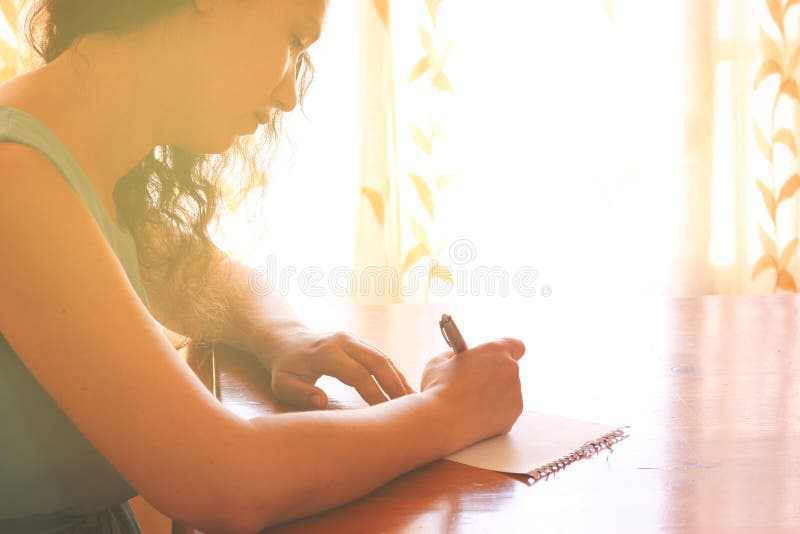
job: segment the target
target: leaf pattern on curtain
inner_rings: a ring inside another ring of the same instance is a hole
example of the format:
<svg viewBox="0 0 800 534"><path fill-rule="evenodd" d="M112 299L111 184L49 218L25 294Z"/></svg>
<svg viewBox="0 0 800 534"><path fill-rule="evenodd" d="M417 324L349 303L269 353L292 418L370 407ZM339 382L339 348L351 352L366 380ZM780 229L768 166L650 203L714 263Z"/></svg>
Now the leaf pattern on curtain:
<svg viewBox="0 0 800 534"><path fill-rule="evenodd" d="M395 289L387 296L388 286L395 288L399 285L399 273L401 269L400 203L397 178L396 134L394 100L394 65L389 0L373 0L372 2L354 3L355 10L362 25L364 38L370 45L360 49L361 72L358 81L362 96L360 103L361 132L359 136L360 148L359 194L364 206L358 214L353 265L356 274L386 268L392 273L391 281L379 280L376 287L357 287L356 301L368 303L404 302Z"/></svg>
<svg viewBox="0 0 800 534"><path fill-rule="evenodd" d="M434 160L440 160L437 147L445 132L442 122L428 110L419 111L416 117L403 117L400 121L395 115L395 77L398 81L401 93L414 87L416 97L428 100L431 92L439 96L452 93L453 87L445 68L453 44L443 45L439 30L440 0L419 0L412 5L404 3L395 7L415 14L416 34L398 36L405 43L409 37L418 39L423 53L408 72L397 73L392 60L392 29L390 4L388 0L373 0L374 12L382 22L382 32L374 36L373 47L388 46L384 63L370 71L373 91L385 91L384 99L375 104L378 113L371 113L368 126L371 146L378 150L385 148L387 152L385 160L373 153L366 156L370 163L360 185L360 195L369 210L369 220L362 214L357 250L356 267L373 269L381 262L391 267L399 282L403 280L418 263L425 262L425 301L429 298L430 283L434 279L453 284L452 270L441 261L442 243L435 238L436 232L437 201L441 192L454 182L454 173L446 170L435 171ZM423 165L417 165L404 161L398 166L397 138L408 135L411 148L423 158ZM409 295L392 295L391 302L404 302Z"/></svg>
<svg viewBox="0 0 800 534"><path fill-rule="evenodd" d="M613 24L615 20L618 4L620 4L621 0L602 0L603 6L609 19L609 21Z"/></svg>
<svg viewBox="0 0 800 534"><path fill-rule="evenodd" d="M389 188L388 175L382 182L383 186L380 191L372 187L363 184L361 188L361 193L369 203L377 220L382 227L385 227L387 206L387 197ZM387 34L390 32L389 8L390 10L389 0L373 0L373 4Z"/></svg>
<svg viewBox="0 0 800 534"><path fill-rule="evenodd" d="M753 130L758 150L769 164L771 176L756 179L755 183L769 219L766 225L759 224L758 233L763 253L753 265L751 279L755 280L769 272L774 272L774 293L780 290L797 292L797 273L793 274L790 265L795 256L799 242L796 215L797 205L796 194L800 186L800 176L797 140L797 127L793 121L800 98L797 81L795 77L800 59L800 44L792 43L786 32L787 15L792 7L798 5L798 0L764 0L770 16L768 24L761 24L759 29L763 60L755 76L752 89L754 97L762 96L767 103L763 112L757 112L753 124ZM793 203L793 209L781 208Z"/></svg>
<svg viewBox="0 0 800 534"><path fill-rule="evenodd" d="M361 193L368 202L377 220L381 227L385 227L386 223L387 201L390 187L388 175L381 182L380 190L367 185L361 185ZM390 34L389 9L389 0L372 0L375 10L383 24L385 31Z"/></svg>
<svg viewBox="0 0 800 534"><path fill-rule="evenodd" d="M374 5L376 10L384 25L388 30L390 22L389 15L389 0L373 0Z"/></svg>
<svg viewBox="0 0 800 534"><path fill-rule="evenodd" d="M411 118L410 134L414 146L425 156L428 173L413 169L406 175L416 193L416 199L422 207L424 219L420 220L409 212L409 216L414 243L404 256L402 274L406 275L413 266L423 260L428 260L424 299L428 301L431 282L434 278L452 285L454 281L451 269L441 259L442 243L435 244L432 237L437 223L437 198L453 181L453 172L431 172L436 166L430 163L437 159L437 142L446 132L441 120L434 115L424 117L427 127L420 119ZM422 84L438 96L453 92L453 86L445 70L448 58L453 48L453 43L444 43L438 24L439 10L442 0L425 0L428 20L419 22L417 30L424 54L415 64L408 76L408 84Z"/></svg>

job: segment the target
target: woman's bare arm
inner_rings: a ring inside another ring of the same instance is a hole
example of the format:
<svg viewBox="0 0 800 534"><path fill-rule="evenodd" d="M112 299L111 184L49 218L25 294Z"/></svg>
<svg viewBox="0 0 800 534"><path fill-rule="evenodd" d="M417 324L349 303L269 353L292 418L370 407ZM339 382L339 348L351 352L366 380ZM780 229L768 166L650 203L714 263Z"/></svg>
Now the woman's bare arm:
<svg viewBox="0 0 800 534"><path fill-rule="evenodd" d="M228 514L238 506L235 495L225 484L228 468L219 460L235 451L248 428L215 400L175 351L134 292L122 268L88 212L66 182L44 157L25 146L0 142L0 228L3 253L0 257L0 326L8 342L34 376L93 445L128 481L166 515L215 531L228 529L231 519Z"/></svg>
<svg viewBox="0 0 800 534"><path fill-rule="evenodd" d="M191 338L223 343L254 355L269 372L272 390L277 399L302 408L321 408L327 405L327 394L315 385L319 375L330 375L355 388L368 403L373 404L413 392L404 375L383 352L350 334L342 332L333 333L310 329L300 322L286 300L259 271L231 258L214 246L215 256L200 292L192 291L191 299L198 302L180 302L187 297L175 294L175 288L168 288L161 275L152 271L143 272L150 303L150 310L161 323L171 330ZM208 314L207 309L216 310Z"/></svg>
<svg viewBox="0 0 800 534"><path fill-rule="evenodd" d="M151 312L158 321L173 332L189 338L223 343L234 348L253 353L260 349L258 334L278 329L299 327L303 326L286 300L278 291L266 286L267 281L260 278L259 272L232 258L215 246L207 281L196 302L186 302L185 297L168 290L163 273L140 266L146 284ZM212 316L197 313L210 304L221 312Z"/></svg>
<svg viewBox="0 0 800 534"><path fill-rule="evenodd" d="M298 413L264 417L245 423L217 402L179 357L134 292L116 258L85 208L56 170L44 158L27 147L0 143L0 181L5 191L0 197L0 239L4 252L0 260L0 329L26 366L93 445L153 505L171 518L210 532L255 531L271 523L325 509L351 499L416 466L435 459L452 448L450 407L433 394L412 395L378 406L355 411Z"/></svg>

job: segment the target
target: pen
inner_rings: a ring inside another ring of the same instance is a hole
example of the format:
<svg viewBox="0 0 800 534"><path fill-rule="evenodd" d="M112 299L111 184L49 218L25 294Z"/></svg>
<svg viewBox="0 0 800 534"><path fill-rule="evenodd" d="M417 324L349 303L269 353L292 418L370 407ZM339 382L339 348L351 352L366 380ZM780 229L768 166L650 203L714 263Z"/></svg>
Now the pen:
<svg viewBox="0 0 800 534"><path fill-rule="evenodd" d="M467 350L467 346L452 317L446 314L443 314L439 323L440 329L447 344L453 349L456 354Z"/></svg>

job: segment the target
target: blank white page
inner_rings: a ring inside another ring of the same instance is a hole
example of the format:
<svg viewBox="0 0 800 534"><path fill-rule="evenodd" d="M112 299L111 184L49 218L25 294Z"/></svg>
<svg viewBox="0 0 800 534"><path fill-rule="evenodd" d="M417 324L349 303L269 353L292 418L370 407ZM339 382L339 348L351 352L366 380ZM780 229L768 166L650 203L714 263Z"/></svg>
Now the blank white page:
<svg viewBox="0 0 800 534"><path fill-rule="evenodd" d="M446 457L446 459L480 468L507 473L532 474L535 470L569 455L589 442L600 439L620 428L615 426L583 421L529 411L523 411L510 433L498 436L479 442Z"/></svg>

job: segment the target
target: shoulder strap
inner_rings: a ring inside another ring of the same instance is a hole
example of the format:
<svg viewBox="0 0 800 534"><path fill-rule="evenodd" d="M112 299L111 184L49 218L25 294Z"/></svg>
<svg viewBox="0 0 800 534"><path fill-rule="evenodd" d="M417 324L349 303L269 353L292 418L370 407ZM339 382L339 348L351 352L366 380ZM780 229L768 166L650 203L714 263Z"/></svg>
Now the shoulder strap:
<svg viewBox="0 0 800 534"><path fill-rule="evenodd" d="M140 279L136 247L132 236L121 220L122 228L116 226L104 206L91 183L70 153L56 135L40 121L31 115L19 109L10 106L0 105L0 142L9 141L26 145L40 152L51 161L70 186L81 199L88 209L125 269L131 283L145 305L149 308L149 302Z"/></svg>

